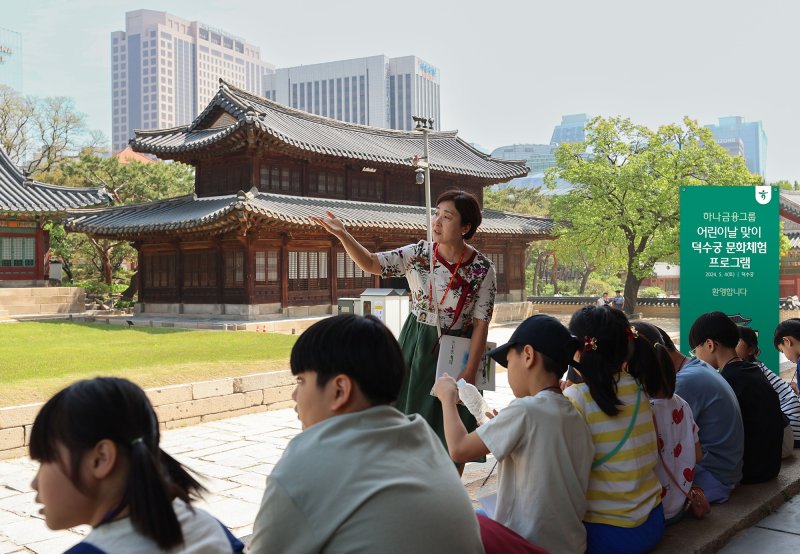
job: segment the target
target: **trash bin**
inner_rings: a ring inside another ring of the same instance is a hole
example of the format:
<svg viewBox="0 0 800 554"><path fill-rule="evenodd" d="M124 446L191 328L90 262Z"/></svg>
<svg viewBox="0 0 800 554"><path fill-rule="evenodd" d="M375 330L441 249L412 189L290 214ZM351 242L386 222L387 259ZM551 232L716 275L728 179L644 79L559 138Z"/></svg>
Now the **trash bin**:
<svg viewBox="0 0 800 554"><path fill-rule="evenodd" d="M403 289L382 289L370 288L361 293L361 299L363 315L373 315L384 323L396 337L399 337L401 330L409 311L409 298Z"/></svg>

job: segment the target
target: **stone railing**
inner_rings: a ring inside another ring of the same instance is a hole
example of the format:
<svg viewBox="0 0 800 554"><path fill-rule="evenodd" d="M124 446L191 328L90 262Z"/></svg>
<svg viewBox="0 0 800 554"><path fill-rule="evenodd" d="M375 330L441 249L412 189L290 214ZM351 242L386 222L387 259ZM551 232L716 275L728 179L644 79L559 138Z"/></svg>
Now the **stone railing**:
<svg viewBox="0 0 800 554"><path fill-rule="evenodd" d="M289 370L279 371L153 388L145 391L154 407L162 429L192 425L203 422L293 406L291 397L295 381ZM19 406L0 408L0 460L27 455L30 433L33 422L43 403L36 403Z"/></svg>

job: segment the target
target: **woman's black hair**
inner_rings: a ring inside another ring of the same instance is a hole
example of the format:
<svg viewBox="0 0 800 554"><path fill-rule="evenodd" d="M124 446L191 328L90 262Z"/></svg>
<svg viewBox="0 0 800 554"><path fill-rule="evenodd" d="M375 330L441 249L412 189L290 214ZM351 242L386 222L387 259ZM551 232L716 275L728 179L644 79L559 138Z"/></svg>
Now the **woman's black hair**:
<svg viewBox="0 0 800 554"><path fill-rule="evenodd" d="M753 349L754 353L749 357L747 361L755 361L760 352L758 344L758 336L756 331L748 327L738 326L739 335L740 339L749 347Z"/></svg>
<svg viewBox="0 0 800 554"><path fill-rule="evenodd" d="M379 320L373 316L360 316L352 314L341 314L317 321L301 335L293 347L290 356L290 367L293 375L308 371L316 372L316 384L322 389L333 376L345 374L355 381L364 395L375 405L393 403L397 398L406 375L406 367L401 348L389 329Z"/></svg>
<svg viewBox="0 0 800 554"><path fill-rule="evenodd" d="M463 236L463 240L468 240L474 235L482 221L482 217L480 205L476 197L471 193L466 191L453 189L445 191L440 194L436 201L437 207L441 202L448 201L452 201L460 215L462 225L469 225L469 229Z"/></svg>
<svg viewBox="0 0 800 554"><path fill-rule="evenodd" d="M159 446L160 435L157 417L149 400L141 388L127 379L103 377L77 382L60 391L46 402L36 417L32 427L29 449L30 457L42 463L53 462L61 464L58 448L59 443L69 451L69 467L61 467L78 490L84 490L80 479L80 464L85 454L103 439L113 441L117 446L121 457L127 458L129 467L126 490L116 509L117 514L127 506L131 522L138 533L151 539L163 549L168 550L183 543L182 529L172 506L175 496L188 503L205 490L181 464L162 451Z"/></svg>
<svg viewBox="0 0 800 554"><path fill-rule="evenodd" d="M619 412L618 406L624 405L617 396L617 385L622 365L630 357L629 344L629 324L623 312L606 306L587 306L574 313L569 324L569 330L581 340L583 347L579 349L580 357L580 371L584 381L588 386L591 396L603 412L610 416L616 416Z"/></svg>
<svg viewBox="0 0 800 554"><path fill-rule="evenodd" d="M641 321L637 321L632 324L639 336L634 341L634 353L629 362L629 372L642 386L651 397L663 396L669 399L673 396L676 384L676 375L672 361L658 328L651 324Z"/></svg>

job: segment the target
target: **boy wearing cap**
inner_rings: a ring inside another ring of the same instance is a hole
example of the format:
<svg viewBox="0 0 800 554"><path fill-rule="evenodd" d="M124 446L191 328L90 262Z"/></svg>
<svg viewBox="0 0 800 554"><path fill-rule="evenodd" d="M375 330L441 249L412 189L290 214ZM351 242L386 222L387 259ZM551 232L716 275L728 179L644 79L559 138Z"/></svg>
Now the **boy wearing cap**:
<svg viewBox="0 0 800 554"><path fill-rule="evenodd" d="M499 477L497 507L494 519L513 530L527 540L552 552L583 552L586 548L586 535L582 521L586 508L586 493L594 450L591 434L582 417L560 390L559 381L579 346L579 341L554 317L536 314L521 323L508 342L488 353L499 364L508 368L508 382L516 398L495 417L471 433L467 432L457 413L458 392L455 380L445 375L437 381L434 390L442 405L446 440L451 456L456 463L468 461L491 452L499 462Z"/></svg>

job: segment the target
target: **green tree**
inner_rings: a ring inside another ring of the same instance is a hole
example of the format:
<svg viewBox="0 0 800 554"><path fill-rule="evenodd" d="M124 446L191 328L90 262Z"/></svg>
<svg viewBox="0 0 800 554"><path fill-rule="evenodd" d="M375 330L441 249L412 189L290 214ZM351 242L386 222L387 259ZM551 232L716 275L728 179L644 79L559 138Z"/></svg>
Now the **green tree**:
<svg viewBox="0 0 800 554"><path fill-rule="evenodd" d="M529 188L509 186L502 188L490 188L484 189L484 207L500 211L545 217L549 215L549 198L542 193L540 187ZM553 255L549 252L553 249L552 241L542 241L542 244L534 243L529 247L525 281L532 283L531 293L536 295L541 281L545 278L544 271L546 267L553 267L541 262L546 251L548 259ZM527 278L529 273L531 278Z"/></svg>
<svg viewBox="0 0 800 554"><path fill-rule="evenodd" d="M49 97L41 98L30 96L24 97L8 86L0 85L0 145L9 155L12 161L28 173L45 173L51 171L64 157L76 155L82 146L102 140L101 135L88 132L85 115L77 111L72 100L67 97Z"/></svg>
<svg viewBox="0 0 800 554"><path fill-rule="evenodd" d="M484 207L495 210L539 216L547 216L549 209L549 201L548 197L542 194L540 187L529 188L509 186L504 188L498 188L495 190L488 188L484 190Z"/></svg>
<svg viewBox="0 0 800 554"><path fill-rule="evenodd" d="M104 187L116 205L140 203L192 193L194 181L194 169L186 164L161 162L150 164L135 162L121 164L115 157L105 158L97 155L90 148L75 159L66 160L49 173L36 175L39 180L58 185ZM124 241L115 241L89 236L64 235L55 227L51 240L53 248L71 268L76 263L75 257L85 257L91 252L88 262L97 270L103 283L111 285L115 271L125 259L133 254L133 249Z"/></svg>
<svg viewBox="0 0 800 554"><path fill-rule="evenodd" d="M586 141L581 143L563 143L555 152L557 165L546 172L546 183L554 188L557 177L575 184L568 194L553 199L550 211L557 224L556 232L569 228L582 237L601 237L608 247L622 250L625 262L625 309L630 313L635 309L638 290L643 279L651 274L656 261L674 259L679 251L679 190L681 186L716 185L754 185L760 183L762 177L749 173L742 157L730 157L714 140L710 132L687 117L682 124L665 125L653 131L626 118L597 118L591 120L586 129Z"/></svg>

